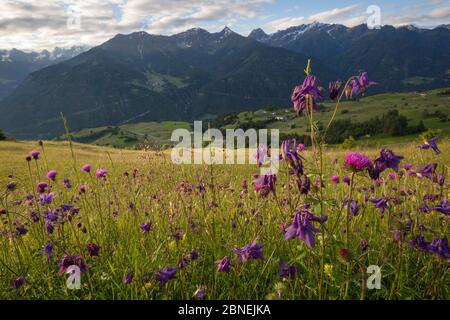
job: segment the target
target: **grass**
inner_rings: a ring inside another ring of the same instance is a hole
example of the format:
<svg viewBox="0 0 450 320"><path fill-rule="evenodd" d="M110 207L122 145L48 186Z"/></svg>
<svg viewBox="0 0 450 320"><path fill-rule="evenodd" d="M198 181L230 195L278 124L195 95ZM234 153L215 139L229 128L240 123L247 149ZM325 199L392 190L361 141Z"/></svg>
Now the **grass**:
<svg viewBox="0 0 450 320"><path fill-rule="evenodd" d="M312 187L308 195L300 194L294 177L287 174L288 169L284 162L277 177L276 192L261 197L252 188L252 174L260 172L256 165L176 165L171 162L169 153L122 150L74 143L74 158L67 142L44 142L43 150L34 142L0 141L0 206L2 210L0 230L0 299L191 299L199 286L204 286L207 299L358 299L362 297L366 299L450 299L449 260L408 246L408 242L420 234L427 240L449 236L449 217L432 209L428 214L418 210L425 204L431 209L439 204L441 196L448 196L448 184L442 187L426 178L404 174L394 179L387 178L390 169L382 174L385 183L376 184L363 172L356 175L352 199L357 200L360 208L358 214L350 217L349 242L346 246L344 197L349 194L349 187L341 179L350 173L343 163L344 152L339 150L326 150L324 160L324 211L329 219L322 225L313 221L314 226L322 230L316 234L316 246L308 249L304 241L296 239L285 241L282 226L291 223L293 213L309 202L312 215L321 215L317 200L320 190L314 184L317 170L311 150L303 153L305 172L311 180ZM420 150L413 144L400 145L393 150L416 168L430 162L438 163L437 173L444 175L448 183L450 140L438 142L443 153L437 156L430 150ZM78 253L89 267L81 276L81 289L69 290L66 286L67 275L59 272L58 260ZM191 260L163 287L154 276L157 271L169 266L176 266L184 256L188 258L193 249L199 253L198 259ZM263 245L262 252L265 258L238 263L233 250L255 240ZM369 276L360 272L370 265L380 266L382 276L380 290L363 290L362 280ZM51 204L40 204L36 188L37 181L46 181L49 185L45 192L55 192ZM279 260L298 267L298 272L294 279L280 279ZM109 170L106 179L96 179L93 173L82 172L80 168L84 163ZM377 198L390 196L390 208L383 214L366 198ZM230 273L216 272L216 261L226 256L231 260ZM25 157L32 148L42 151L40 159L27 164ZM43 214L58 208L58 220L46 223ZM100 246L99 255L91 257L85 247L89 242ZM40 252L48 242L55 247L49 259ZM81 210L63 213L61 205L70 203ZM45 175L50 168L58 171L56 181L48 180ZM16 290L10 283L22 275L26 281ZM141 231L140 224L153 222L151 231L147 234ZM366 148L358 150L374 158L379 150ZM330 182L330 175L340 175L341 183L335 185ZM148 126L135 125L136 132L145 133ZM16 181L16 189L9 191L3 186ZM63 178L71 179L72 189L65 188ZM360 249L361 240L368 240L368 250ZM123 283L127 274L134 275L130 284ZM423 201L425 194L437 195L433 200ZM81 184L86 184L86 192L81 192L76 188ZM165 123L167 131L179 124ZM40 218L36 223L31 218L33 213ZM342 248L349 249L350 255L344 255ZM48 224L54 227L53 233L48 232ZM242 183L243 179L248 180L246 188ZM349 286L347 294L344 289L347 282Z"/></svg>

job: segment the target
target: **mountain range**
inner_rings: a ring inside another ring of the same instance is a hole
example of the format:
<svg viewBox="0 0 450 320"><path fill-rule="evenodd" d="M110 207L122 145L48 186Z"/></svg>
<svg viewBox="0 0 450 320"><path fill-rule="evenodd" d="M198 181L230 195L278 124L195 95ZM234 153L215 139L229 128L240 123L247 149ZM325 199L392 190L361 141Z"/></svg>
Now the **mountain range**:
<svg viewBox="0 0 450 320"><path fill-rule="evenodd" d="M75 46L70 48L58 48L58 47L51 51L45 50L38 52L34 51L28 52L15 49L7 50L0 50L0 99L1 99L10 93L31 73L48 66L74 57L87 50L87 47L79 46Z"/></svg>
<svg viewBox="0 0 450 320"><path fill-rule="evenodd" d="M371 92L418 90L449 86L447 71L450 67L450 30L447 25L428 30L410 26L398 28L385 26L377 30L370 30L364 25L350 28L340 25L312 23L269 34L260 29L252 31L248 37L241 36L228 28L216 33L197 28L171 36L152 35L145 32L138 32L126 35L120 34L100 45L67 60L51 65L32 73L9 95L0 102L0 127L10 134L20 138L50 138L61 135L64 130L60 115L61 111L66 116L72 129L150 121L199 119L225 113L252 110L271 105L282 107L289 105L290 92L304 77L303 70L309 57L313 59L313 69L323 87L327 87L328 82L335 79L341 80L364 69L378 84Z"/></svg>

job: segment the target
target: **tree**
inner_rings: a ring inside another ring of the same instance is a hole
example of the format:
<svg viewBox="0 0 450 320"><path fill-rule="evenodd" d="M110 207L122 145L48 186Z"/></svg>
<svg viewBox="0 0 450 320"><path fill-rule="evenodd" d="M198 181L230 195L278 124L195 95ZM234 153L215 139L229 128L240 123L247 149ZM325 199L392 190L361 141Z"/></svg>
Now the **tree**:
<svg viewBox="0 0 450 320"><path fill-rule="evenodd" d="M6 137L2 130L0 130L0 141L3 140L7 139L6 138Z"/></svg>

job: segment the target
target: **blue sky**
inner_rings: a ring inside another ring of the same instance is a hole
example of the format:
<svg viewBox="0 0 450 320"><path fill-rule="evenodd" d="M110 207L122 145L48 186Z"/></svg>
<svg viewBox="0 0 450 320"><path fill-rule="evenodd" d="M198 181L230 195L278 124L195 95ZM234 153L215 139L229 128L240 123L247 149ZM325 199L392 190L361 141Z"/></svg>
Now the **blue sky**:
<svg viewBox="0 0 450 320"><path fill-rule="evenodd" d="M41 50L50 49L56 46L65 47L73 45L97 45L120 33L129 33L142 30L155 34L172 34L196 27L200 27L213 32L219 31L226 25L235 31L245 35L255 28L262 28L269 33L292 26L316 21L326 23L338 23L350 26L366 23L368 16L366 10L369 5L377 5L380 9L381 23L395 25L413 24L424 27L433 27L440 24L450 24L450 0L398 0L394 1L380 0L367 1L363 0L342 0L338 1L326 0L307 1L301 0L44 0L1 0L2 6L0 13L0 49L8 49L12 48Z"/></svg>

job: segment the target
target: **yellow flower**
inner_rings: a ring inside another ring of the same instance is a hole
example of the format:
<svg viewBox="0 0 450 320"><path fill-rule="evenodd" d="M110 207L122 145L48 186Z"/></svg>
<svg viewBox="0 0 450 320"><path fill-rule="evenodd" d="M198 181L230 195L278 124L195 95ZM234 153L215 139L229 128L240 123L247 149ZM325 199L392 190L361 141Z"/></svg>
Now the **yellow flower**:
<svg viewBox="0 0 450 320"><path fill-rule="evenodd" d="M332 278L333 276L332 277L333 269L333 265L329 264L325 264L324 267L324 272L328 277Z"/></svg>

